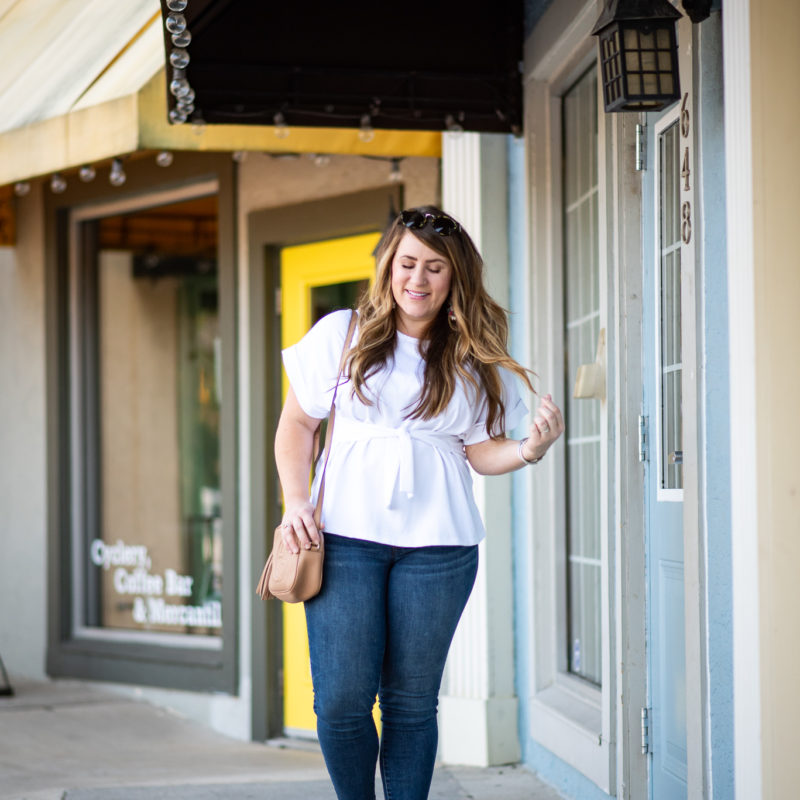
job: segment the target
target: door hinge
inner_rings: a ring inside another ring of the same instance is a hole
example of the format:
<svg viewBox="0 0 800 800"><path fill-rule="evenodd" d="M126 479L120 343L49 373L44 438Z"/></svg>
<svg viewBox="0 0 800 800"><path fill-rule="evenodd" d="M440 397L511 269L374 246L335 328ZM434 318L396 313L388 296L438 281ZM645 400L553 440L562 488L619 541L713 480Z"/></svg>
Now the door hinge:
<svg viewBox="0 0 800 800"><path fill-rule="evenodd" d="M645 707L641 707L641 752L644 756L650 752L649 721L650 723L650 710Z"/></svg>
<svg viewBox="0 0 800 800"><path fill-rule="evenodd" d="M635 127L635 171L644 171L646 167L646 124L637 123Z"/></svg>
<svg viewBox="0 0 800 800"><path fill-rule="evenodd" d="M648 460L648 420L647 416L639 415L639 461L644 462Z"/></svg>

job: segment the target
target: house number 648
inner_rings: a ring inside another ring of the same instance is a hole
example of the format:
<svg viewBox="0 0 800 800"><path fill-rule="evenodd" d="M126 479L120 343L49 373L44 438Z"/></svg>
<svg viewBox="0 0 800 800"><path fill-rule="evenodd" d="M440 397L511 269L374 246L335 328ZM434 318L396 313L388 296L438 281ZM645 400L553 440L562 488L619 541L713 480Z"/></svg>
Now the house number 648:
<svg viewBox="0 0 800 800"><path fill-rule="evenodd" d="M691 240L692 230L691 205L689 200L682 202L681 211L681 236L684 244L689 244ZM682 98L680 117L680 129L682 138L688 139L690 132L690 115L687 107L688 99L688 91ZM691 173L689 147L688 142L684 148L681 170L681 176L684 180L683 191L690 191L690 177Z"/></svg>

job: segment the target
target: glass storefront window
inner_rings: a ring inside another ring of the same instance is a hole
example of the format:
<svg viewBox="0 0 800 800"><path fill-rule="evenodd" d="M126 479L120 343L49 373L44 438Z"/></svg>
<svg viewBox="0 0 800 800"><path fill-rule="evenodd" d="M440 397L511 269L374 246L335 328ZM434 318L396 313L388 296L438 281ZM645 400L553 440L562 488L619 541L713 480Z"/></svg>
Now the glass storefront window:
<svg viewBox="0 0 800 800"><path fill-rule="evenodd" d="M86 512L84 626L109 630L219 637L222 629L222 567L221 460L222 356L216 252L216 196L84 222L82 262L84 281L83 333L88 407L96 409L85 418Z"/></svg>

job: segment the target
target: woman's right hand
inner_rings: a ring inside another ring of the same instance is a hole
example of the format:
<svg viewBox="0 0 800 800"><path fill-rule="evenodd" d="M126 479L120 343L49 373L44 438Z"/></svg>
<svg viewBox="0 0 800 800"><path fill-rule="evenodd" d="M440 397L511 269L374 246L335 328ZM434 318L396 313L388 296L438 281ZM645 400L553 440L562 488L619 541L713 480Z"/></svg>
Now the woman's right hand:
<svg viewBox="0 0 800 800"><path fill-rule="evenodd" d="M281 531L283 540L288 549L294 554L299 553L301 549L310 549L314 547L319 547L322 534L318 529L314 521L314 507L307 499L291 503L287 502L287 507L282 520Z"/></svg>

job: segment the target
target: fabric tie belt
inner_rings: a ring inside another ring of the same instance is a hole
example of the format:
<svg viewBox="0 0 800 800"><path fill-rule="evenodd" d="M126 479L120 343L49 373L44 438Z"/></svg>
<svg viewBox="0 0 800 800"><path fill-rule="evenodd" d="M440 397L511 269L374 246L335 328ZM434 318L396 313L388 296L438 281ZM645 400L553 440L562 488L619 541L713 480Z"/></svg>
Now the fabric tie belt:
<svg viewBox="0 0 800 800"><path fill-rule="evenodd" d="M337 414L332 446L335 450L336 443L381 440L392 440L396 443L394 460L391 452L387 452L387 461L386 480L384 492L386 507L390 509L395 490L409 498L413 498L415 469L413 441L425 443L443 453L452 453L464 457L463 442L459 437L421 429L395 428L353 420Z"/></svg>

